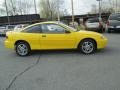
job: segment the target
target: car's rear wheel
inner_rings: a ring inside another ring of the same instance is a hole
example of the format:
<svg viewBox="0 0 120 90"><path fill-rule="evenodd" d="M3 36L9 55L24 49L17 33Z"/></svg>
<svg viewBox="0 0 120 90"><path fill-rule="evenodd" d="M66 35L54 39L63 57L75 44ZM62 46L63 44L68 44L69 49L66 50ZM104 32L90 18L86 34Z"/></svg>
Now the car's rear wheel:
<svg viewBox="0 0 120 90"><path fill-rule="evenodd" d="M90 54L95 52L97 48L97 46L94 40L90 39L84 39L86 40L82 40L79 45L78 48L80 51L81 52L85 54Z"/></svg>
<svg viewBox="0 0 120 90"><path fill-rule="evenodd" d="M16 53L20 56L25 56L29 55L29 54L31 50L29 44L25 42L18 42L15 46Z"/></svg>

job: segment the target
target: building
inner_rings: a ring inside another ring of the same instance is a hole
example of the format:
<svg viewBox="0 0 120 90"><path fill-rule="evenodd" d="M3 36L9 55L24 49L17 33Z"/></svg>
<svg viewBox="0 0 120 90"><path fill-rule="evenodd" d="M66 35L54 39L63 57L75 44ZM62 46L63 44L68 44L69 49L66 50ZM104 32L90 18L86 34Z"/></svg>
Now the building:
<svg viewBox="0 0 120 90"><path fill-rule="evenodd" d="M11 24L10 25L24 24L30 24L39 22L44 21L46 20L44 19L39 17L41 16L38 14L29 14L27 15L19 15L11 16L7 17L7 16L0 17L0 26L7 25ZM8 21L8 19L9 19L9 20Z"/></svg>
<svg viewBox="0 0 120 90"><path fill-rule="evenodd" d="M99 17L99 14L87 14L83 15L76 15L74 16L75 20L75 23L76 21L79 25L80 23L80 19L83 19L83 23L87 21L86 20L90 18ZM64 16L60 18L62 19L60 20L63 20L69 24L72 20L72 16ZM101 19L104 19L105 22L108 18L110 14L111 13L102 13L101 17L103 18Z"/></svg>

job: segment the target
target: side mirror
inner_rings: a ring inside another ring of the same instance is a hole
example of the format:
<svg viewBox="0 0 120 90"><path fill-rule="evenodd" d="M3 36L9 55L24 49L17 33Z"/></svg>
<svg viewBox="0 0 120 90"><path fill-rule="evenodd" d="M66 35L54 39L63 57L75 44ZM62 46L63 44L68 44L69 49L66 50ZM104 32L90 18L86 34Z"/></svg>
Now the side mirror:
<svg viewBox="0 0 120 90"><path fill-rule="evenodd" d="M70 31L66 30L65 29L65 33L70 34L68 33L72 33Z"/></svg>

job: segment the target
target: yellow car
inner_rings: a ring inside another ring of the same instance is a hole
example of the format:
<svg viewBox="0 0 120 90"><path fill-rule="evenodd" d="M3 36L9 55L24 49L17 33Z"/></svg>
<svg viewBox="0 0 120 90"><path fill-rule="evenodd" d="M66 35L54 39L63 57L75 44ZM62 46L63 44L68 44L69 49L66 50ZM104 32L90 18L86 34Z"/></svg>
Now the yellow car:
<svg viewBox="0 0 120 90"><path fill-rule="evenodd" d="M58 22L41 22L43 23L39 23L28 26L21 30L16 32L14 31L7 32L6 37L5 43L5 47L8 48L15 49L16 53L21 56L25 56L29 54L31 50L46 50L63 49L77 49L81 52L85 54L90 54L94 52L98 49L101 49L105 47L107 43L107 38L105 37L101 34L95 32L85 31L77 30L62 23Z"/></svg>

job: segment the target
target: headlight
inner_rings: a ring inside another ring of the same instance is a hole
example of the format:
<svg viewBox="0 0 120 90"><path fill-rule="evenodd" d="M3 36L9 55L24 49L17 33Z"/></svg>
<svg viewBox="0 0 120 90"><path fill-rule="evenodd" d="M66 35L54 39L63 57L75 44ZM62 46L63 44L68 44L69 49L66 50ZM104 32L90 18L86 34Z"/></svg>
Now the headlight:
<svg viewBox="0 0 120 90"><path fill-rule="evenodd" d="M99 38L104 39L105 39L105 37L103 35Z"/></svg>

